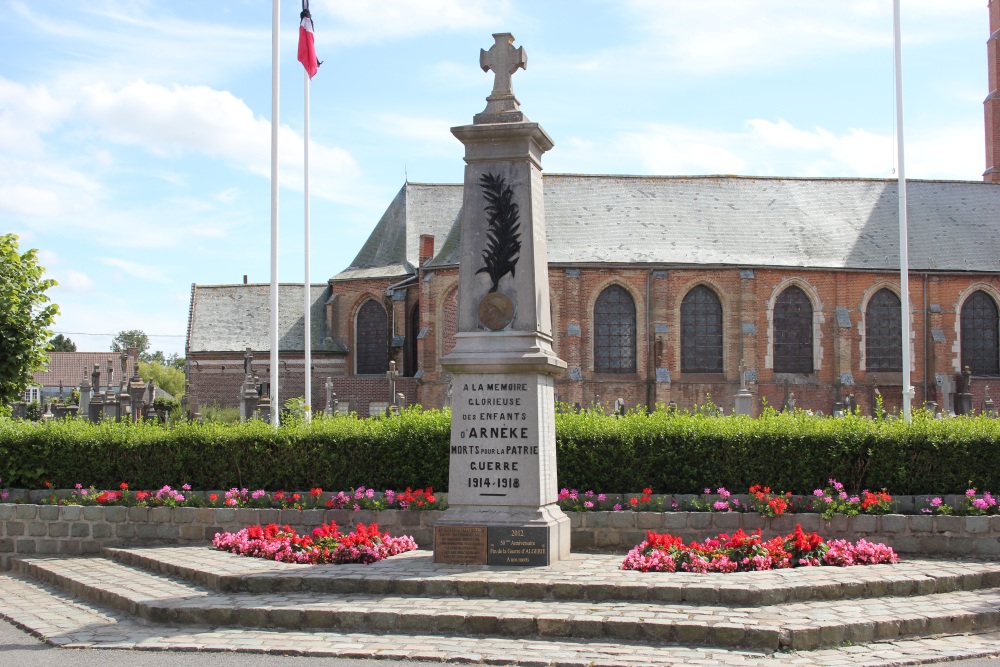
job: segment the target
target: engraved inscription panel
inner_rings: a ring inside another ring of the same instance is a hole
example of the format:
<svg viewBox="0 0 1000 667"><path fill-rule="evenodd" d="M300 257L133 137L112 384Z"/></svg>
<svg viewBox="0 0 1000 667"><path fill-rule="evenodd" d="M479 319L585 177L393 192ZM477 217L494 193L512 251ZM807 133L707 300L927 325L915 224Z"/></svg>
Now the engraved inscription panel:
<svg viewBox="0 0 1000 667"><path fill-rule="evenodd" d="M434 533L434 562L448 564L476 564L481 565L487 563L487 528L483 526L436 526Z"/></svg>
<svg viewBox="0 0 1000 667"><path fill-rule="evenodd" d="M548 529L544 527L507 527L491 526L488 530L489 541L487 559L487 565L528 566L549 566Z"/></svg>
<svg viewBox="0 0 1000 667"><path fill-rule="evenodd" d="M456 376L452 405L452 427L450 452L449 505L540 505L540 463L541 457L538 412L538 378L530 375L472 374Z"/></svg>

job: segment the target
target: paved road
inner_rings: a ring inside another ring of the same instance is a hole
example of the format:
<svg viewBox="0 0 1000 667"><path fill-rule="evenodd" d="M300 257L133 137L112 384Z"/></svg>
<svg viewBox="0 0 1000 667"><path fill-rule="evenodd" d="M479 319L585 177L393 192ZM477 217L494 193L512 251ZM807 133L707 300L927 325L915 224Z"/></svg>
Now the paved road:
<svg viewBox="0 0 1000 667"><path fill-rule="evenodd" d="M0 620L0 666L5 667L298 667L426 667L432 663L407 661L367 660L240 653L207 653L122 650L62 649L51 647L8 623ZM924 665L923 667L1000 667L1000 658L962 660Z"/></svg>
<svg viewBox="0 0 1000 667"><path fill-rule="evenodd" d="M61 649L52 647L6 622L0 620L0 665L6 667L273 667L428 667L429 663L380 660L357 660L334 658L284 656L242 653L208 653L89 649Z"/></svg>

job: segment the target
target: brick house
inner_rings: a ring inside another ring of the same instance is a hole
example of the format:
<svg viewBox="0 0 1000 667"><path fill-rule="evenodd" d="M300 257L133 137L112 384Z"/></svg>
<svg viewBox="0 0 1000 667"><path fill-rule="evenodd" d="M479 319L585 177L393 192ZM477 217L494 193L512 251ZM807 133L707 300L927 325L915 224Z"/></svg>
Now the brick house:
<svg viewBox="0 0 1000 667"><path fill-rule="evenodd" d="M28 402L35 400L48 401L60 398L68 399L73 389L77 389L85 378L89 381L95 365L100 373L100 387L96 387L94 391L105 391L110 387L117 388L122 379L121 360L121 352L64 352L48 351L46 364L44 369L32 372L32 380L23 398ZM138 351L134 347L127 352L125 376L129 378L134 374L138 361Z"/></svg>

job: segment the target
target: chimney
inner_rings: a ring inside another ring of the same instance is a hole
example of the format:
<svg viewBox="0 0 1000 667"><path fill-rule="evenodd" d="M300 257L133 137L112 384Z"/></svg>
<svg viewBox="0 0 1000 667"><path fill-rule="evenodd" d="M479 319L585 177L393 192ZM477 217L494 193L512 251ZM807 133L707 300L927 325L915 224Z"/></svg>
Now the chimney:
<svg viewBox="0 0 1000 667"><path fill-rule="evenodd" d="M246 285L248 284L248 276L249 275L245 274L243 276L243 284Z"/></svg>
<svg viewBox="0 0 1000 667"><path fill-rule="evenodd" d="M989 0L990 35L987 42L988 62L988 83L989 93L984 102L986 150L986 170L983 175L984 181L996 183L1000 183L1000 0Z"/></svg>
<svg viewBox="0 0 1000 667"><path fill-rule="evenodd" d="M424 266L434 255L434 236L429 234L420 234L419 255L419 266ZM1000 0L996 0L999 4Z"/></svg>

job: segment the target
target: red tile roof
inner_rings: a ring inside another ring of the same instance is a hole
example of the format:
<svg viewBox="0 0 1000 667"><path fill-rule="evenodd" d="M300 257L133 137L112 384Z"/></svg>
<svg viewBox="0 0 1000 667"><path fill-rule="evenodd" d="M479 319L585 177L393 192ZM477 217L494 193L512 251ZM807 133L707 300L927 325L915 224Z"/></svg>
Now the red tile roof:
<svg viewBox="0 0 1000 667"><path fill-rule="evenodd" d="M47 370L33 372L33 382L34 386L58 387L61 381L65 388L78 387L85 377L89 378L96 363L101 374L101 386L108 386L108 376L107 369L110 361L114 370L113 382L116 386L121 380L120 352L48 352L48 358ZM134 361L130 356L127 367L130 378L134 370Z"/></svg>

